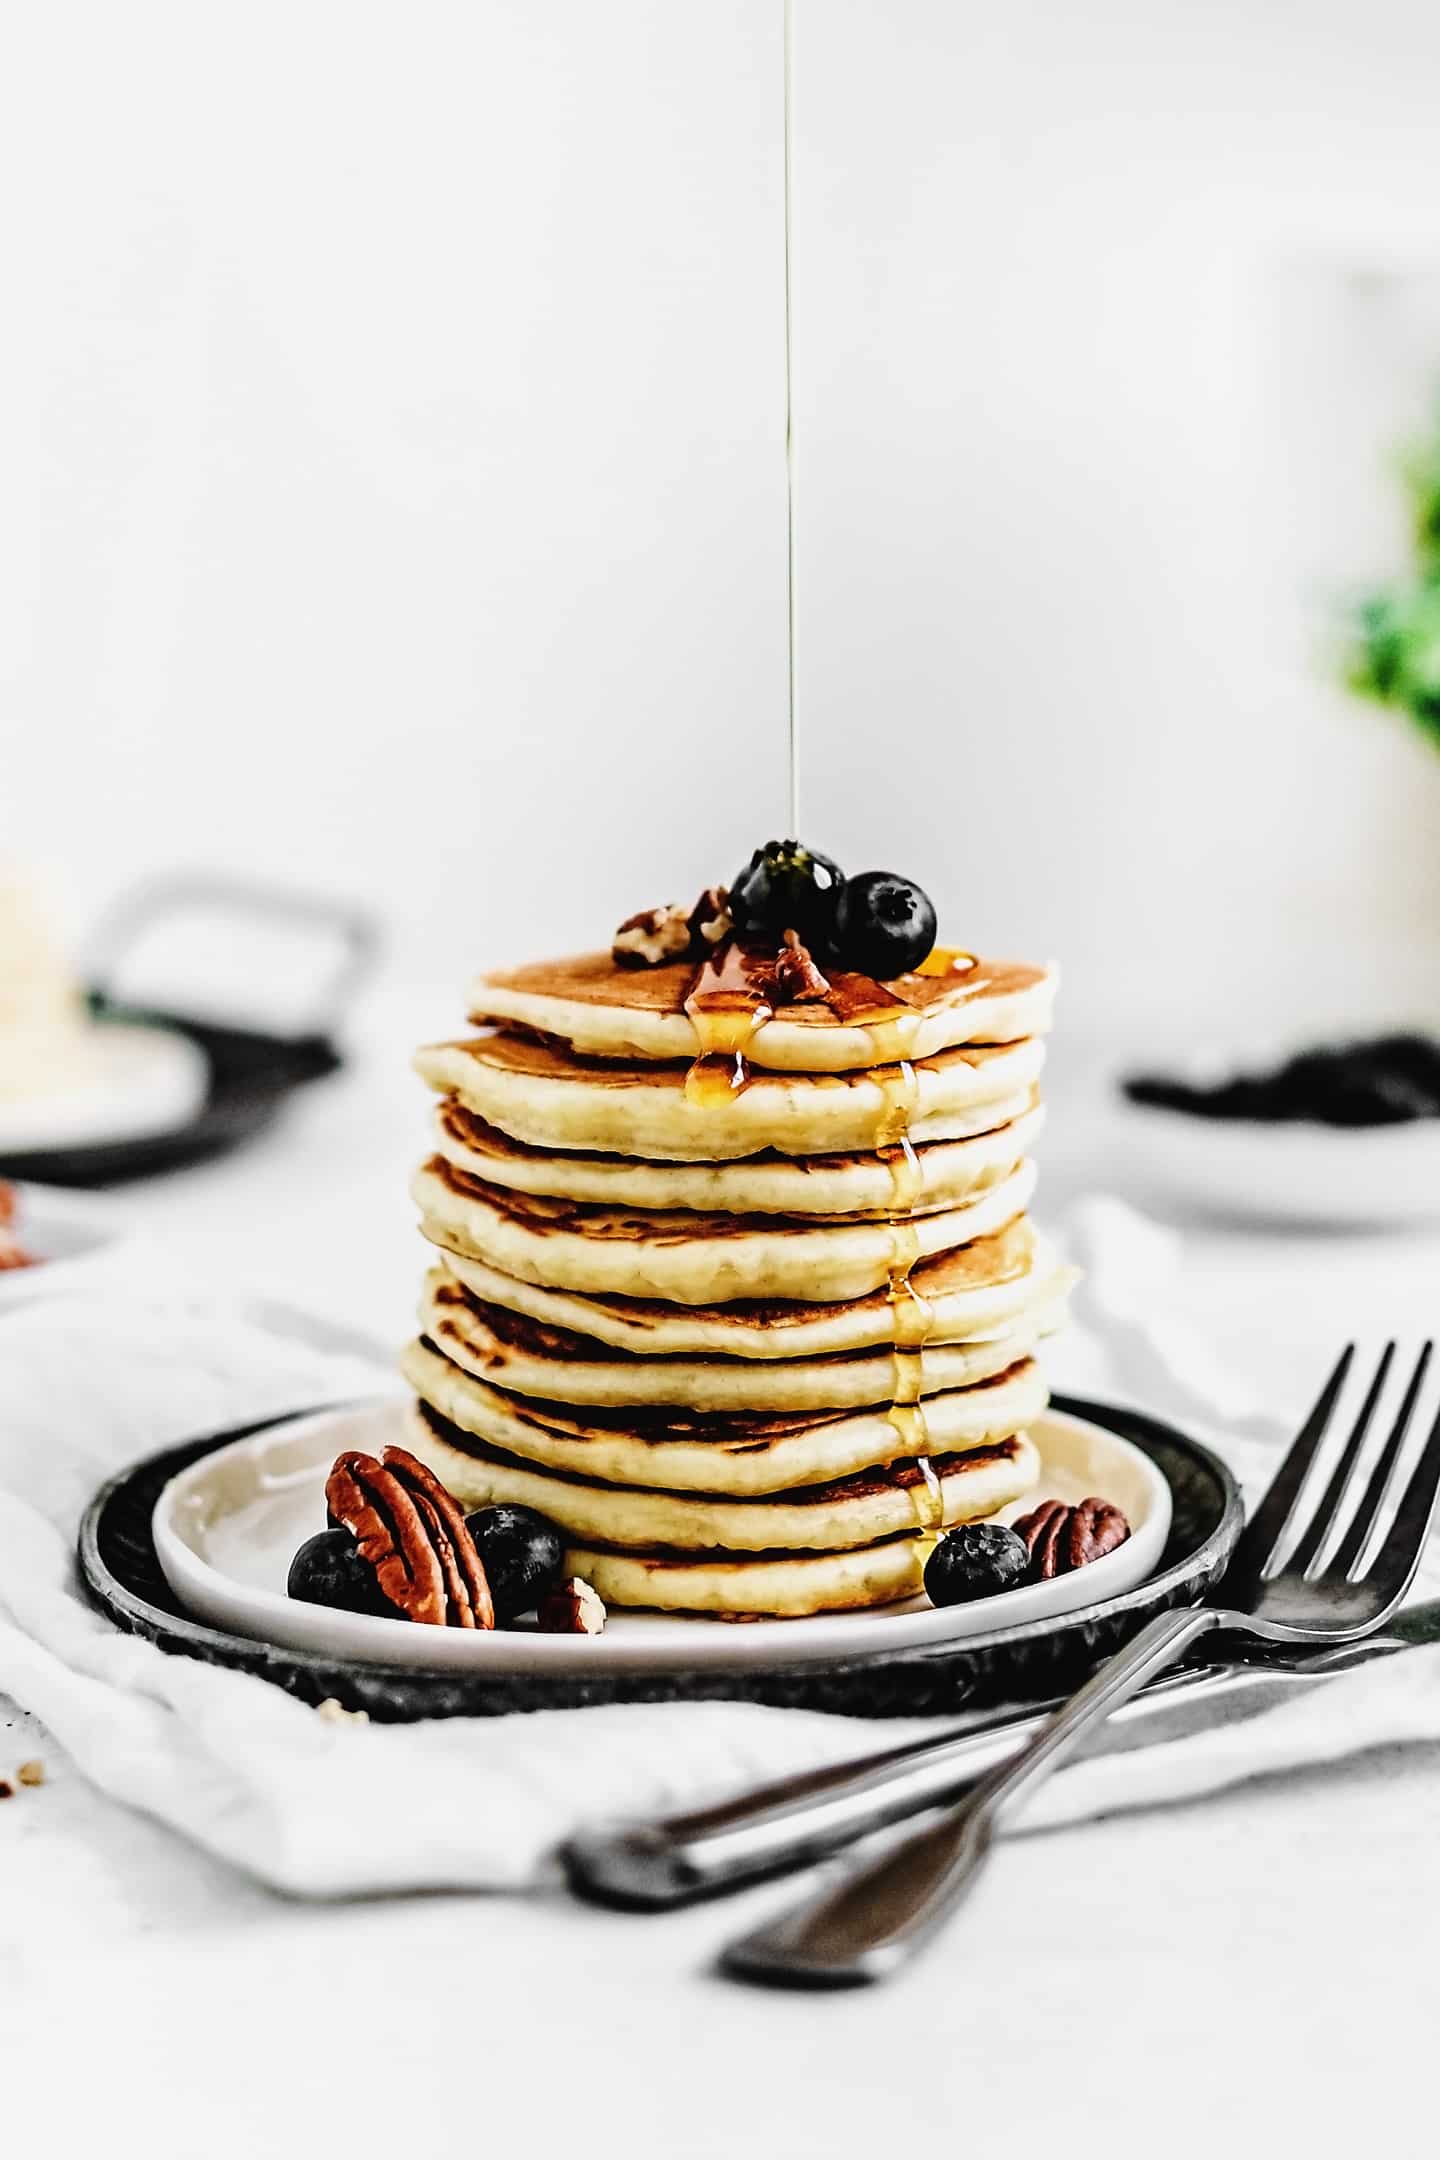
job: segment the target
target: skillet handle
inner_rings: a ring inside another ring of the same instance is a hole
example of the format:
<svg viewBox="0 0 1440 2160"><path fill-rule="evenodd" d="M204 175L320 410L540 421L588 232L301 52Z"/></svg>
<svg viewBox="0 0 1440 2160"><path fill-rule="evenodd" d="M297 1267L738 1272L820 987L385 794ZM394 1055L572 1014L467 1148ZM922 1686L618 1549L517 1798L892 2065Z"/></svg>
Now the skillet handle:
<svg viewBox="0 0 1440 2160"><path fill-rule="evenodd" d="M344 901L207 872L182 872L146 881L121 897L102 918L83 955L83 971L94 999L101 1005L122 1003L111 987L121 964L142 936L159 924L193 911L230 913L236 917L300 931L328 931L338 936L340 948L336 963L320 983L304 1022L291 1032L296 1037L329 1040L375 961L381 940L377 923L370 911Z"/></svg>

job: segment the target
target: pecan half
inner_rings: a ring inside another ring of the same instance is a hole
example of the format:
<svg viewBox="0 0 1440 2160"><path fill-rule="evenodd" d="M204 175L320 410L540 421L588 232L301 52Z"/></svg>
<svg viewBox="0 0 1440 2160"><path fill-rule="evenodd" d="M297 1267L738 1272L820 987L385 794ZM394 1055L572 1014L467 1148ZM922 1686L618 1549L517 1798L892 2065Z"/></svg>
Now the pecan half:
<svg viewBox="0 0 1440 2160"><path fill-rule="evenodd" d="M773 979L776 1004L793 1004L823 1001L829 996L830 982L816 965L812 956L793 929L787 929L775 964Z"/></svg>
<svg viewBox="0 0 1440 2160"><path fill-rule="evenodd" d="M360 1450L349 1450L336 1459L325 1489L331 1515L354 1535L361 1558L373 1569L381 1595L405 1617L424 1624L490 1629L495 1624L488 1586L473 1538L456 1503L427 1469L401 1448L387 1448L383 1463Z"/></svg>
<svg viewBox="0 0 1440 2160"><path fill-rule="evenodd" d="M1127 1519L1119 1509L1099 1497L1091 1496L1072 1506L1057 1499L1047 1499L1012 1525L1030 1551L1030 1579L1045 1580L1074 1571L1123 1544L1131 1534Z"/></svg>
<svg viewBox="0 0 1440 2160"><path fill-rule="evenodd" d="M618 965L634 967L663 965L684 957L691 949L691 931L689 918L684 910L674 904L639 912L621 924L612 941L612 958Z"/></svg>
<svg viewBox="0 0 1440 2160"><path fill-rule="evenodd" d="M383 1464L401 1478L421 1504L438 1519L438 1533L446 1538L457 1583L451 1594L454 1605L471 1616L450 1623L487 1630L495 1626L493 1603L483 1563L462 1509L445 1486L426 1465L403 1448L391 1444L384 1451Z"/></svg>

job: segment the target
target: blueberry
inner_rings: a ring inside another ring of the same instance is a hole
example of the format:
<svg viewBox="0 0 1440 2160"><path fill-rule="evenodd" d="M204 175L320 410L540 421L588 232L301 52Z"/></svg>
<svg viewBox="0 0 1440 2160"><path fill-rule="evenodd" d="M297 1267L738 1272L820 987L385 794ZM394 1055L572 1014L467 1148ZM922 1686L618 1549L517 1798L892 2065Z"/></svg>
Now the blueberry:
<svg viewBox="0 0 1440 2160"><path fill-rule="evenodd" d="M730 886L729 909L739 934L779 942L786 929L793 929L812 952L828 950L834 927L836 902L845 882L836 862L794 840L771 841L755 853Z"/></svg>
<svg viewBox="0 0 1440 2160"><path fill-rule="evenodd" d="M296 1553L288 1572L287 1589L290 1598L339 1610L395 1617L395 1610L379 1591L372 1568L360 1556L353 1535L343 1527L333 1527L311 1537Z"/></svg>
<svg viewBox="0 0 1440 2160"><path fill-rule="evenodd" d="M937 928L936 911L928 896L913 882L886 872L870 872L848 880L841 891L836 914L835 943L840 960L849 968L884 981L918 966L934 948Z"/></svg>
<svg viewBox="0 0 1440 2160"><path fill-rule="evenodd" d="M977 1522L963 1525L946 1534L931 1554L924 1571L924 1588L934 1606L949 1606L964 1603L1010 1589L1022 1581L1030 1565L1027 1544L1013 1529L991 1522Z"/></svg>
<svg viewBox="0 0 1440 2160"><path fill-rule="evenodd" d="M497 1623L503 1626L534 1607L561 1578L565 1551L563 1536L554 1525L534 1511L517 1505L497 1504L476 1511L467 1518L490 1587Z"/></svg>

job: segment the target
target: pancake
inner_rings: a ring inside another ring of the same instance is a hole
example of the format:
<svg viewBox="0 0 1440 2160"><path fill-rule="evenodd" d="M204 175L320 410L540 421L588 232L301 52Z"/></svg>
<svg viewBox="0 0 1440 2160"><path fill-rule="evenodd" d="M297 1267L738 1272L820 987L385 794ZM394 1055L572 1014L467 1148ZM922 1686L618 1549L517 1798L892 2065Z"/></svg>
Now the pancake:
<svg viewBox="0 0 1440 2160"><path fill-rule="evenodd" d="M419 1310L421 1328L453 1364L509 1393L586 1409L633 1405L709 1411L811 1412L862 1408L890 1402L903 1382L921 1399L990 1378L1032 1354L1042 1336L1061 1324L1064 1298L1022 1314L992 1335L961 1344L934 1344L901 1353L907 1363L897 1372L896 1354L889 1348L824 1357L777 1360L636 1356L539 1323L477 1299L443 1266L428 1275Z"/></svg>
<svg viewBox="0 0 1440 2160"><path fill-rule="evenodd" d="M962 1044L1015 1042L1049 1027L1055 987L1053 970L953 957L963 968L946 968L952 956L937 952L923 969L882 985L840 970L829 972L832 1003L787 1005L757 1031L745 1048L750 1063L772 1070L827 1072L856 1070L902 1059L921 1059ZM597 1058L694 1059L704 1049L685 1004L697 980L696 964L688 959L651 969L618 966L608 953L594 953L482 975L471 987L467 1009L476 1021L503 1021L567 1041L581 1054ZM850 1017L879 1010L889 1015L882 1019Z"/></svg>
<svg viewBox="0 0 1440 2160"><path fill-rule="evenodd" d="M731 1357L765 1360L828 1356L892 1345L910 1317L906 1305L878 1289L862 1299L829 1304L799 1300L748 1301L687 1308L638 1297L592 1297L528 1284L487 1264L446 1250L445 1265L477 1298L525 1317L639 1355ZM1054 1302L1073 1278L1023 1219L998 1233L923 1263L914 1270L910 1287L928 1315L925 1343L964 1342L1015 1321L1019 1315Z"/></svg>
<svg viewBox="0 0 1440 2160"><path fill-rule="evenodd" d="M771 1618L799 1619L825 1612L875 1608L911 1598L922 1592L926 1542L907 1535L848 1552L689 1557L671 1553L637 1554L582 1544L571 1545L565 1558L566 1571L588 1582L608 1605L739 1620Z"/></svg>
<svg viewBox="0 0 1440 2160"><path fill-rule="evenodd" d="M1022 1214L1035 1188L1034 1166L1026 1161L1001 1182L960 1208L882 1222L812 1222L680 1211L628 1211L519 1194L470 1179L437 1156L418 1170L411 1187L427 1239L533 1284L597 1295L649 1296L688 1306L755 1298L805 1298L832 1301L863 1297L917 1262L999 1231Z"/></svg>
<svg viewBox="0 0 1440 2160"><path fill-rule="evenodd" d="M432 1134L435 1151L460 1172L512 1191L625 1208L713 1210L737 1214L888 1216L896 1205L897 1154L861 1153L790 1158L770 1153L720 1164L640 1161L612 1155L564 1153L516 1142L450 1098L436 1106ZM977 1110L983 1129L970 1136L922 1144L911 1151L912 1213L965 1203L1009 1174L1032 1149L1045 1116L1033 1092Z"/></svg>
<svg viewBox="0 0 1440 2160"><path fill-rule="evenodd" d="M906 1136L915 1143L974 1134L980 1107L1002 1105L1034 1087L1044 1060L1043 1044L1034 1038L1003 1046L954 1049L915 1062L801 1077L793 1072L758 1072L748 1084L719 1100L701 1098L688 1089L685 1064L587 1063L557 1043L506 1033L426 1046L417 1053L414 1067L429 1084L514 1139L534 1147L581 1150L679 1162L728 1161L770 1150L789 1156L875 1150Z"/></svg>
<svg viewBox="0 0 1440 2160"><path fill-rule="evenodd" d="M1039 1469L1038 1451L1024 1434L930 1459L928 1470L913 1461L895 1462L757 1498L603 1483L520 1460L479 1441L425 1405L416 1405L408 1423L408 1445L467 1510L498 1502L534 1508L576 1542L648 1553L656 1551L746 1553L850 1550L896 1536L915 1538L922 1526L935 1530L991 1513L1027 1492Z"/></svg>
<svg viewBox="0 0 1440 2160"><path fill-rule="evenodd" d="M1013 1437L1042 1413L1048 1397L1037 1367L1028 1359L978 1384L927 1398L923 1413L898 1426L885 1407L840 1412L723 1413L661 1408L585 1409L515 1397L459 1368L433 1340L419 1339L402 1353L402 1370L419 1397L455 1429L445 1437L462 1449L496 1450L524 1464L602 1485L680 1493L748 1499L776 1495L871 1469L901 1456L949 1457Z"/></svg>

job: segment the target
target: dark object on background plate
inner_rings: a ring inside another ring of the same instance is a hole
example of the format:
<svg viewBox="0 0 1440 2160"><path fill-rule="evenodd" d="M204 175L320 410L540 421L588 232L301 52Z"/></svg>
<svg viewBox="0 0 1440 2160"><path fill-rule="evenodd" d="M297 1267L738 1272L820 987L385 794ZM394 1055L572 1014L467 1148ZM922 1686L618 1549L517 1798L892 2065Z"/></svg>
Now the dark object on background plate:
<svg viewBox="0 0 1440 2160"><path fill-rule="evenodd" d="M1004 1626L1004 1604L997 1604L994 1630L962 1641L887 1652L879 1621L875 1653L819 1665L799 1659L789 1666L688 1672L576 1674L441 1672L298 1652L228 1633L190 1617L169 1587L155 1551L151 1519L163 1486L188 1465L265 1425L210 1435L146 1459L105 1484L86 1511L77 1545L82 1576L94 1601L120 1626L174 1652L257 1674L314 1706L330 1698L385 1722L639 1701L738 1699L883 1717L929 1714L1052 1695L1079 1684L1093 1666L1159 1611L1195 1603L1222 1573L1242 1527L1242 1506L1234 1478L1212 1453L1157 1419L1085 1400L1061 1397L1055 1406L1131 1440L1160 1467L1173 1492L1172 1528L1159 1571L1135 1589L1053 1620Z"/></svg>
<svg viewBox="0 0 1440 2160"><path fill-rule="evenodd" d="M1220 1120L1315 1123L1354 1128L1412 1122L1440 1115L1440 1043L1419 1034L1396 1034L1300 1052L1270 1073L1237 1076L1209 1087L1160 1076L1137 1076L1123 1083L1126 1097L1137 1104Z"/></svg>
<svg viewBox="0 0 1440 2160"><path fill-rule="evenodd" d="M93 1017L169 1029L198 1045L210 1069L205 1100L196 1116L181 1127L126 1139L33 1149L0 1157L0 1175L72 1188L102 1186L167 1171L228 1151L258 1133L298 1088L339 1070L343 1061L332 1032L372 962L378 945L377 928L368 913L344 904L217 878L186 875L145 884L119 903L102 924L89 957L89 999ZM140 933L192 909L228 909L237 916L304 930L329 930L340 938L342 957L303 1028L289 1036L124 1002L107 987Z"/></svg>

